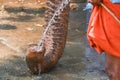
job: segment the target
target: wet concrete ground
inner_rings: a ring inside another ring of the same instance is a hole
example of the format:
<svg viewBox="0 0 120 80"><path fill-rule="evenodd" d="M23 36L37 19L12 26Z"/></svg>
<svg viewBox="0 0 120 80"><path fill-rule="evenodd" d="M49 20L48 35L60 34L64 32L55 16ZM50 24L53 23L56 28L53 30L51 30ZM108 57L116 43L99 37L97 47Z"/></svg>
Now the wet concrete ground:
<svg viewBox="0 0 120 80"><path fill-rule="evenodd" d="M44 19L44 9L34 10L29 12L23 11L18 11L20 12L14 11L15 10L9 12L3 11L1 11L0 18L0 54L1 52L0 59L0 80L109 80L107 76L104 71L104 64L105 60L104 58L104 54L100 55L97 54L94 50L90 48L86 38L86 23L87 25L86 18L86 11L83 11L84 6L85 8L85 3L80 3L78 9L74 11L70 11L68 35L67 39L67 43L65 48L64 53L56 66L49 72L44 74L38 75L34 75L30 74L25 62L25 58L27 46L31 43L37 43L40 38L41 38L43 30L43 25L45 24Z"/></svg>

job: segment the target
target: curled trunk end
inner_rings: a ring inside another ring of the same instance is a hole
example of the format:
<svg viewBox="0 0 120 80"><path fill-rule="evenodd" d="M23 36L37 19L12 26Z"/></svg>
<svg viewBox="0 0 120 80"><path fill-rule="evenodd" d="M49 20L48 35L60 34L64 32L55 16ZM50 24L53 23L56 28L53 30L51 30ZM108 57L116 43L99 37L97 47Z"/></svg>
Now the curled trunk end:
<svg viewBox="0 0 120 80"><path fill-rule="evenodd" d="M32 73L36 73L35 74L47 72L57 63L61 56L64 50L66 41L67 34L68 28L68 24L69 8L69 4L68 4L63 8L64 9L59 12L62 12L57 14L59 15L56 15L54 19L56 21L53 21L48 31L47 32L45 39L43 45L44 43L44 48L42 52L37 51L37 46L39 45L33 45L28 48L26 57L26 61L28 66ZM60 5L63 1L64 0L47 0L47 6L45 19L47 24L45 25L48 25L48 23L53 16L55 12Z"/></svg>

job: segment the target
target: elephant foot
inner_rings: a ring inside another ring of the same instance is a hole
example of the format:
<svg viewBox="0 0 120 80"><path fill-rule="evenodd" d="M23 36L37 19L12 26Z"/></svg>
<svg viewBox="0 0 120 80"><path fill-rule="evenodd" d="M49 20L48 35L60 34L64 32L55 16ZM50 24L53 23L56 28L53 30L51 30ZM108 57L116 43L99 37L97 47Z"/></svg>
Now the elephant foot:
<svg viewBox="0 0 120 80"><path fill-rule="evenodd" d="M106 72L108 75L110 79L111 80L120 80L120 58L107 54L106 55L106 67L105 65Z"/></svg>

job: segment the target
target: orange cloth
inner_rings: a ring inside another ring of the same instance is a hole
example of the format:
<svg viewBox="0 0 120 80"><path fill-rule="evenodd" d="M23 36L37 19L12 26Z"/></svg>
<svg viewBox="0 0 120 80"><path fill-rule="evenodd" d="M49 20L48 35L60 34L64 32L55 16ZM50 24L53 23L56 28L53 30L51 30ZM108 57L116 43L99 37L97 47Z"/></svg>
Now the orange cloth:
<svg viewBox="0 0 120 80"><path fill-rule="evenodd" d="M106 10L101 6L93 6L92 12L89 23L87 34L88 39L91 47L92 47L98 51L99 54L100 52L100 54L105 51L106 52L110 54L115 56L120 57L120 25ZM105 5L120 19L120 4L114 4L112 3L108 0L104 0L103 3Z"/></svg>

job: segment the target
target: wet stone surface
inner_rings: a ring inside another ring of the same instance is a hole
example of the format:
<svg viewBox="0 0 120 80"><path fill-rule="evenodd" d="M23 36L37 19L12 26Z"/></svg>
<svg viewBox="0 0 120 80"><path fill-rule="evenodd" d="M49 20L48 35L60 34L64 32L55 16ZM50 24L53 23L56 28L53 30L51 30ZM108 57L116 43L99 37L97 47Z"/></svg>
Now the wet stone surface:
<svg viewBox="0 0 120 80"><path fill-rule="evenodd" d="M29 14L29 12L27 13L24 11L16 12L14 14L14 10L11 12L2 11L0 14L0 53L1 51L0 60L0 80L109 80L107 76L104 71L104 64L105 60L104 58L104 54L100 55L97 54L94 50L90 48L88 43L86 39L86 23L87 25L86 18L86 11L83 11L84 6L85 8L85 3L80 3L79 5L78 3L79 8L73 11L70 11L69 24L67 43L63 54L57 65L53 68L50 72L38 75L32 75L28 69L25 60L26 50L29 44L34 43L38 43L38 42L42 35L43 31L43 25L45 24L44 17L44 9L43 11L39 11L39 14L34 14L34 11Z"/></svg>

